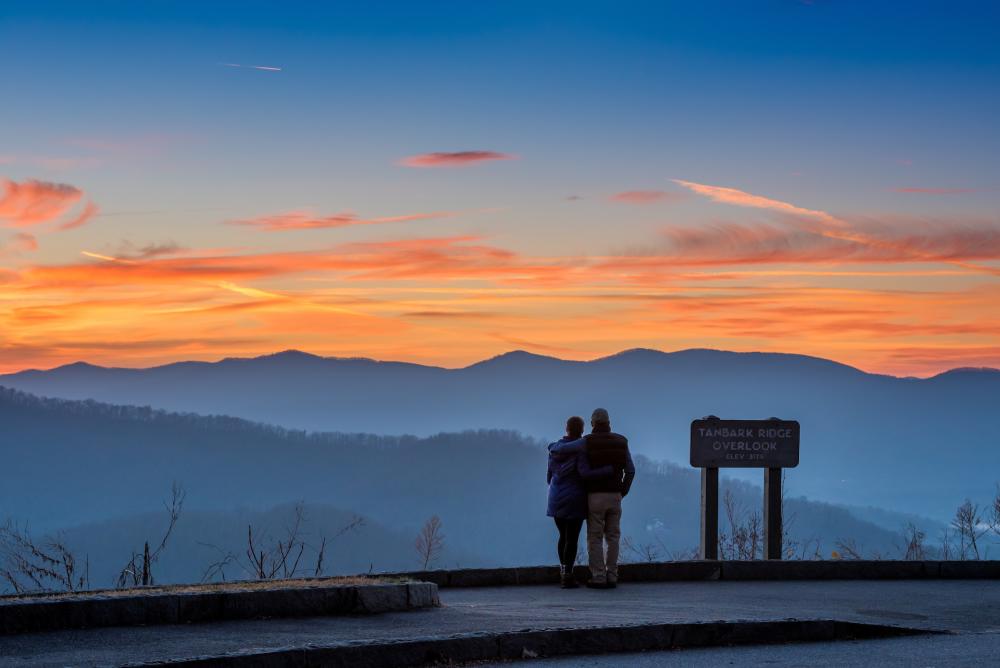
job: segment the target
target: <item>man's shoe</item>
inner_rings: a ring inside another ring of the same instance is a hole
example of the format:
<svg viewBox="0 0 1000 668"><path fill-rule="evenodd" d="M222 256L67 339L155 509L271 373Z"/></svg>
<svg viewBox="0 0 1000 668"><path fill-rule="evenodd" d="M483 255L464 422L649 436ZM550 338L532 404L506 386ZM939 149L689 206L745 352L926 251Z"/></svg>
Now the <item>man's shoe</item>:
<svg viewBox="0 0 1000 668"><path fill-rule="evenodd" d="M609 589L613 589L617 587L618 580L616 576L611 576L609 575L606 582L606 587Z"/></svg>
<svg viewBox="0 0 1000 668"><path fill-rule="evenodd" d="M574 577L572 572L563 572L560 576L560 585L562 589L571 589L578 588L579 586Z"/></svg>
<svg viewBox="0 0 1000 668"><path fill-rule="evenodd" d="M587 582L586 587L593 589L607 589L608 587L607 582L601 581L594 581L592 580Z"/></svg>

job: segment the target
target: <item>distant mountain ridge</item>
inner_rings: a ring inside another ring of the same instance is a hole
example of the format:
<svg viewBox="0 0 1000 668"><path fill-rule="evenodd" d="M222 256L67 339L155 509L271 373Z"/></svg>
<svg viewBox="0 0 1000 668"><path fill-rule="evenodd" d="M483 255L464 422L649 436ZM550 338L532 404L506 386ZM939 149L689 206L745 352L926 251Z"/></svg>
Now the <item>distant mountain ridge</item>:
<svg viewBox="0 0 1000 668"><path fill-rule="evenodd" d="M71 369L98 369L120 371L148 371L183 366L206 366L269 360L294 361L292 360L365 363L414 367L447 371L458 371L502 363L528 360L537 361L548 361L566 364L594 364L622 358L651 358L693 355L706 353L739 356L795 358L817 361L872 375L887 375L867 372L843 363L820 357L791 353L759 352L741 352L707 348L692 348L669 352L648 348L633 348L588 360L568 360L554 356L537 354L521 349L513 350L460 367L448 367L390 360L383 360L362 356L322 356L296 349L291 349L249 357L226 357L216 361L187 360L146 367L111 367L93 364L82 360L46 369L31 368L6 374L0 374L0 380L28 374L42 374ZM956 371L1000 371L989 367L958 367L936 375L942 375Z"/></svg>
<svg viewBox="0 0 1000 668"><path fill-rule="evenodd" d="M690 420L711 414L734 418L782 417L801 421L803 438L801 466L788 474L792 492L830 501L875 506L947 518L966 496L978 499L991 496L1000 471L1000 447L992 423L1000 398L1000 371L956 369L924 380L872 374L823 358L777 353L743 353L698 349L668 353L647 349L635 349L589 361L571 361L517 350L458 369L356 358L328 358L292 350L255 358L229 358L216 362L183 362L145 369L119 369L80 364L0 376L0 384L52 398L93 399L115 404L144 404L172 411L235 416L301 430L425 435L479 429L510 429L547 441L560 436L567 415L587 415L598 405L610 410L614 427L628 436L636 452L686 465ZM742 474L756 480L757 472Z"/></svg>

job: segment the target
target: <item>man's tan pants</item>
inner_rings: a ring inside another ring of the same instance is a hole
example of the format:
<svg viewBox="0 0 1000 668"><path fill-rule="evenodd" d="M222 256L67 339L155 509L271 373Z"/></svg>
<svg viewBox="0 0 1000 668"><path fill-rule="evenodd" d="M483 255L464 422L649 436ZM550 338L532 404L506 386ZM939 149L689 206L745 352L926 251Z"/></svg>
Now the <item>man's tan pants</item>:
<svg viewBox="0 0 1000 668"><path fill-rule="evenodd" d="M597 583L603 583L609 580L617 582L620 534L621 506L622 497L620 493L597 492L588 494L587 542L591 580ZM605 540L607 545L605 555Z"/></svg>

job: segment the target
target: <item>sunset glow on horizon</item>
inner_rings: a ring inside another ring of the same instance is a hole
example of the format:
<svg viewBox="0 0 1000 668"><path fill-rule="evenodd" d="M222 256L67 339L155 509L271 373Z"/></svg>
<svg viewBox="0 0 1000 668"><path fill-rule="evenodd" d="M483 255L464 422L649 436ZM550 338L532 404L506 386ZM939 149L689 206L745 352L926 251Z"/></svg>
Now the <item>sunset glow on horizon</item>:
<svg viewBox="0 0 1000 668"><path fill-rule="evenodd" d="M780 5L712 27L708 10L648 5L606 35L600 11L553 19L556 9L438 8L438 24L415 18L404 6L387 13L312 8L271 23L266 6L253 4L239 23L219 27L178 9L131 8L84 20L70 2L28 4L0 21L0 52L13 67L0 127L0 373L76 362L128 367L265 354L293 348L324 356L359 356L457 367L515 349L582 361L637 347L667 350L706 348L814 355L879 373L926 376L957 367L1000 367L1000 138L993 115L1000 99L1000 51L992 17L908 17L820 3ZM856 47L850 54L836 48L837 36ZM923 47L933 29L937 50Z"/></svg>

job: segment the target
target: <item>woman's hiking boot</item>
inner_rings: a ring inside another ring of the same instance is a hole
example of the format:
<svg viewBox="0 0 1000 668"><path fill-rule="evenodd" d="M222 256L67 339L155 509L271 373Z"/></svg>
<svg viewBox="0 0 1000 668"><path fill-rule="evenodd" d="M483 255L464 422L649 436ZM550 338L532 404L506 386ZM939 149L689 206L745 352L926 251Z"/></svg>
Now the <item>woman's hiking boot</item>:
<svg viewBox="0 0 1000 668"><path fill-rule="evenodd" d="M560 565L560 586L564 589L569 589L578 588L579 586L574 577L572 569L568 569L565 565Z"/></svg>

